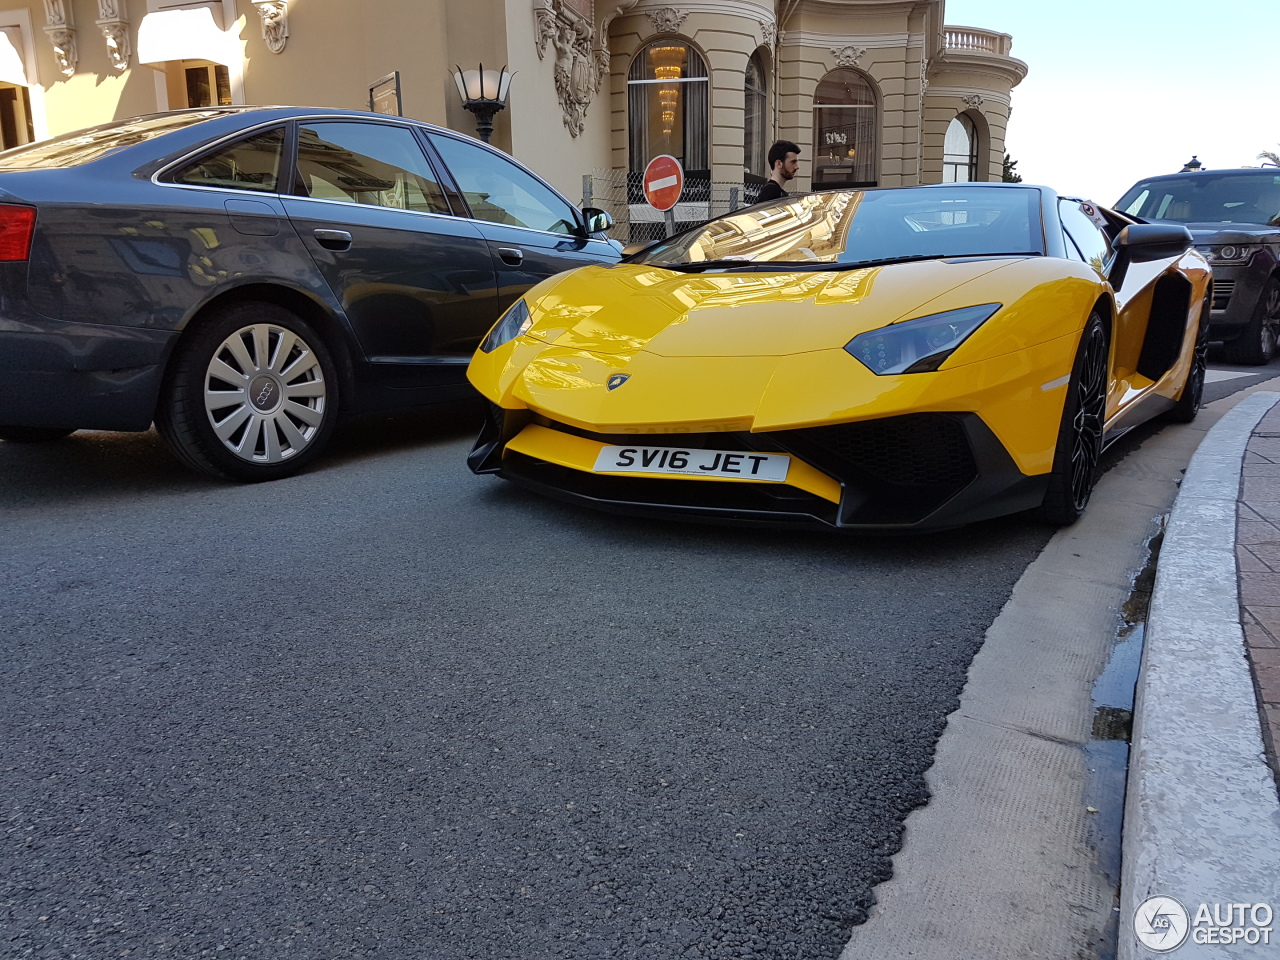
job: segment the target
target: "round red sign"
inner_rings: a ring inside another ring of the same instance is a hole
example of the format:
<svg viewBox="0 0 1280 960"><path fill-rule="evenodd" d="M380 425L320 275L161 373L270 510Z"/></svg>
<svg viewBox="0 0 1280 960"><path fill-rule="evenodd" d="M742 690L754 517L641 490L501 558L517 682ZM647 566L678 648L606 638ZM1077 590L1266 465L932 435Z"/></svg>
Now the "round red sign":
<svg viewBox="0 0 1280 960"><path fill-rule="evenodd" d="M684 176L682 168L678 160L668 155L660 155L649 162L643 174L643 186L646 199L651 206L660 211L667 211L675 206L681 194Z"/></svg>

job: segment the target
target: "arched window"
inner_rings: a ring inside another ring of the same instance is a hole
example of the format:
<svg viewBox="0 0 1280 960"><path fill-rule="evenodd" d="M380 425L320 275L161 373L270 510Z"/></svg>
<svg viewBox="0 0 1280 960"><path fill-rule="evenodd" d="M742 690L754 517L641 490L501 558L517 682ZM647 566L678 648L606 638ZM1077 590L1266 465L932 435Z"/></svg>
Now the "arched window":
<svg viewBox="0 0 1280 960"><path fill-rule="evenodd" d="M767 96L765 70L757 52L749 59L745 72L744 91L744 174L748 177L767 178L770 172L767 168Z"/></svg>
<svg viewBox="0 0 1280 960"><path fill-rule="evenodd" d="M969 182L978 180L978 135L972 120L962 113L950 122L944 139L943 182Z"/></svg>
<svg viewBox="0 0 1280 960"><path fill-rule="evenodd" d="M827 74L818 85L814 101L814 136L813 187L818 189L846 186L875 186L878 180L877 137L879 122L875 93L867 79L855 70L842 68Z"/></svg>
<svg viewBox="0 0 1280 960"><path fill-rule="evenodd" d="M680 160L688 178L709 178L708 143L708 75L705 62L691 46L677 39L663 39L652 42L638 53L631 66L628 77L629 130L629 164L631 173L642 173L649 161L658 155L671 155Z"/></svg>

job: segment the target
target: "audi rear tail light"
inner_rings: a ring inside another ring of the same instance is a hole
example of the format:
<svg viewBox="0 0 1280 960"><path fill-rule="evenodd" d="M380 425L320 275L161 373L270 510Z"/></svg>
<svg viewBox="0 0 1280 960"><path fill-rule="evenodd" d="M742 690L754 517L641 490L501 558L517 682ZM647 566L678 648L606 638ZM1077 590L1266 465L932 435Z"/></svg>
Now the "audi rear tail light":
<svg viewBox="0 0 1280 960"><path fill-rule="evenodd" d="M34 207L13 204L0 203L0 262L15 261L26 261L29 257L29 253L36 217L36 211Z"/></svg>

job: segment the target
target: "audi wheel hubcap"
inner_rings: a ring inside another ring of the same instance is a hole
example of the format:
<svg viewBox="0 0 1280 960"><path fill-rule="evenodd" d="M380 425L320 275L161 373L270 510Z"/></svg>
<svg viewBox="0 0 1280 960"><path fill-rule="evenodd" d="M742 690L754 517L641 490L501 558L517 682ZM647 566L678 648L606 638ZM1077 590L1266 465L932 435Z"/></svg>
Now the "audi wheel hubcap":
<svg viewBox="0 0 1280 960"><path fill-rule="evenodd" d="M252 463L273 464L295 457L312 443L324 419L327 391L320 362L308 343L285 327L263 323L244 327L227 337L216 350L205 374L204 403L213 431L226 448L241 459Z"/></svg>

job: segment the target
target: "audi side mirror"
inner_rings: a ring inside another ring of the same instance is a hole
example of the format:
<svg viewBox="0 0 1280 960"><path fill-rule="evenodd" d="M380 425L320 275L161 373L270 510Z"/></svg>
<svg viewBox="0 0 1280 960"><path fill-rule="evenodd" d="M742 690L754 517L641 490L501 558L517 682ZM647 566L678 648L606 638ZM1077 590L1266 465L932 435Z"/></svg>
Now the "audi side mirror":
<svg viewBox="0 0 1280 960"><path fill-rule="evenodd" d="M1193 246L1193 239L1187 227L1176 224L1155 223L1151 224L1132 224L1123 228L1114 241L1115 257L1108 278L1113 288L1118 289L1122 285L1130 264L1147 262L1180 256Z"/></svg>
<svg viewBox="0 0 1280 960"><path fill-rule="evenodd" d="M609 213L601 209L593 207L588 207L581 210L585 224L585 229L588 234L604 233L611 228L615 223Z"/></svg>

